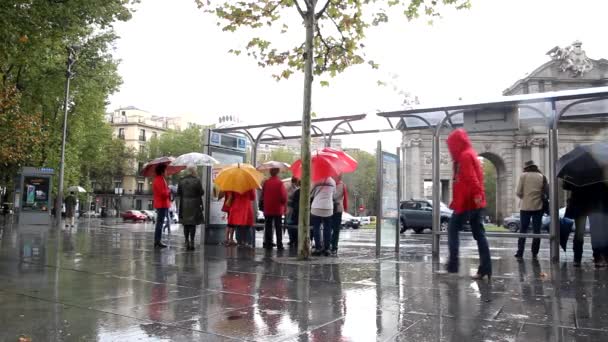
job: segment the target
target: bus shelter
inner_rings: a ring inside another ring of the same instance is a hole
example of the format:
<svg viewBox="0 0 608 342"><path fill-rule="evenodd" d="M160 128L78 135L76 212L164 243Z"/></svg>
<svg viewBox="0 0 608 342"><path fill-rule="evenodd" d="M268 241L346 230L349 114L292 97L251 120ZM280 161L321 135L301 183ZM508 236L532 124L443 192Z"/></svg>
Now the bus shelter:
<svg viewBox="0 0 608 342"><path fill-rule="evenodd" d="M396 131L397 119L372 117L368 119L366 114L316 118L311 120L311 138L318 140L311 147L311 152L318 148L327 147L337 147L335 137L356 134L370 134ZM212 129L209 134L224 134L239 135L248 139L251 148L248 160L252 165L257 166L259 154L266 144L284 144L287 140L299 148L301 137L301 120L279 122L241 126L224 127ZM384 156L384 158L378 158L378 175L382 176L383 166L382 161L386 160L386 167L390 168L399 164L389 157L396 157L398 156L379 152L377 156ZM375 206L378 211L390 211L394 207L387 202L382 206ZM393 223L394 233L388 231L384 236L398 236L398 227ZM376 239L376 248L378 252L382 244L381 236L377 234ZM392 189L398 189L399 185L388 182ZM254 203L253 210L257 213L257 203ZM379 186L385 185L379 176ZM397 205L397 200L389 202ZM214 216L213 211L207 216ZM392 193L387 190L387 196ZM288 229L296 229L295 226ZM398 249L398 238L396 244Z"/></svg>
<svg viewBox="0 0 608 342"><path fill-rule="evenodd" d="M550 217L555 218L559 217L557 166L558 156L558 135L560 122L586 122L603 123L608 111L608 86L583 89L499 97L495 100L418 108L389 112L378 113L377 115L388 120L398 118L399 122L397 128L401 130L415 130L428 129L432 136L432 195L433 203L440 203L440 137L450 129L462 127L472 134L511 131L518 131L521 118L534 118L541 121L546 129L548 145L548 177L550 185ZM559 262L559 219L551 219L549 234L495 233L487 233L488 237L514 238L527 237L550 239L550 255L552 262ZM448 232L440 232L440 205L434 205L432 209L432 253L434 258L438 258L440 251L440 238Z"/></svg>

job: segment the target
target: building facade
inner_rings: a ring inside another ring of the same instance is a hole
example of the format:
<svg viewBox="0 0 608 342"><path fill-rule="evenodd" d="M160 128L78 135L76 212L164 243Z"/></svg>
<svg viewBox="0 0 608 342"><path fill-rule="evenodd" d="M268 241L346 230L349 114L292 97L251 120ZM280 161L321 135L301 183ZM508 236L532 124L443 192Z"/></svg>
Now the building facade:
<svg viewBox="0 0 608 342"><path fill-rule="evenodd" d="M126 147L130 149L136 154L144 153L150 140L161 135L168 130L179 130L183 127L181 118L164 117L155 115L132 106L117 109L105 116L106 121L111 125L114 139L124 140ZM128 168L129 172L122 177L114 179L113 189L102 189L93 182L93 188L96 195L96 201L100 206L117 211L132 209L143 210L152 208L151 180L140 175L144 162L134 160L132 167Z"/></svg>
<svg viewBox="0 0 608 342"><path fill-rule="evenodd" d="M547 126L542 119L530 117L520 117L520 130L477 134L470 135L477 153L493 164L497 170L496 195L496 213L487 213L499 222L505 217L519 210L519 200L515 194L518 180L523 170L524 163L529 160L535 161L544 174L548 172L549 158L547 144ZM608 61L604 59L595 60L587 57L578 41L565 48L556 47L548 52L550 60L502 92L504 96L584 88L608 85ZM402 199L430 197L430 193L432 153L431 149L432 135L428 129L402 131ZM602 120L588 121L577 121L575 117L571 117L565 122L561 122L559 128L559 157L581 144L588 144L608 139L608 124ZM442 136L440 150L440 164L441 194L442 202L449 204L451 199L452 179L452 162L445 143L446 136ZM580 113L606 113L606 102L581 106ZM564 193L560 193L560 205L564 204Z"/></svg>

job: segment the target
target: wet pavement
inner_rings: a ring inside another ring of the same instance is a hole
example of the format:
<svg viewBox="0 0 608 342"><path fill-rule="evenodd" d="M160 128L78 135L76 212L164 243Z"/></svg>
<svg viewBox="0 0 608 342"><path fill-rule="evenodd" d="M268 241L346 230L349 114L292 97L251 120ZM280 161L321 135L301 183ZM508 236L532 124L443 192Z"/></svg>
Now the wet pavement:
<svg viewBox="0 0 608 342"><path fill-rule="evenodd" d="M56 230L41 226L0 225L0 341L17 341L21 335L38 341L451 341L608 341L608 269L596 270L591 263L590 245L586 244L585 265L578 269L571 266L571 251L562 256L564 262L552 267L548 260L548 243L543 241L539 260L526 259L518 263L513 257L516 239L490 239L494 275L491 282L474 282L467 276L479 266L474 241L463 237L460 277L451 277L435 273L441 266L432 262L429 235L402 235L400 256L386 249L378 259L374 254L374 230L343 231L339 257L298 261L293 251L280 252L217 246L198 247L195 252L185 251L177 224L168 239L171 248L160 251L152 249L152 225L92 220L83 220L74 228Z"/></svg>

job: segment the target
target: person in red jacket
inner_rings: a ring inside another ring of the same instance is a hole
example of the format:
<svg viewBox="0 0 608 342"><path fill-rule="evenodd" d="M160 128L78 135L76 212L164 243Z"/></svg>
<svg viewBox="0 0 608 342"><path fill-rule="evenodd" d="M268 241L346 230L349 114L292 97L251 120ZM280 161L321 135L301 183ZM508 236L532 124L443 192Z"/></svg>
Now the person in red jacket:
<svg viewBox="0 0 608 342"><path fill-rule="evenodd" d="M280 170L275 168L270 170L271 177L265 181L262 190L263 209L265 220L264 240L263 245L265 249L272 249L273 245L272 226L274 225L277 241L277 250L283 250L282 237L283 232L282 227L282 219L287 201L287 193L284 185L279 177L277 176Z"/></svg>
<svg viewBox="0 0 608 342"><path fill-rule="evenodd" d="M153 205L156 210L157 214L156 222L155 226L154 243L155 248L165 248L168 247L161 242L162 231L162 227L166 217L167 217L169 208L171 207L170 198L170 190L164 177L167 166L166 164L159 164L155 170L156 175L153 181Z"/></svg>
<svg viewBox="0 0 608 342"><path fill-rule="evenodd" d="M243 193L231 192L232 199L229 207L228 220L228 226L236 231L237 242L243 246L250 246L253 242L253 236L251 228L254 224L254 220L252 202L256 199L255 190L250 190Z"/></svg>
<svg viewBox="0 0 608 342"><path fill-rule="evenodd" d="M486 205L483 172L477 154L474 150L467 134L463 129L456 129L447 137L447 145L454 163L453 198L450 207L453 211L448 228L448 236L449 258L446 270L450 273L457 273L459 265L458 257L459 253L459 232L468 218L470 222L473 236L477 242L480 261L480 265L474 279L482 279L487 276L489 280L492 274L490 252L482 220L482 212Z"/></svg>

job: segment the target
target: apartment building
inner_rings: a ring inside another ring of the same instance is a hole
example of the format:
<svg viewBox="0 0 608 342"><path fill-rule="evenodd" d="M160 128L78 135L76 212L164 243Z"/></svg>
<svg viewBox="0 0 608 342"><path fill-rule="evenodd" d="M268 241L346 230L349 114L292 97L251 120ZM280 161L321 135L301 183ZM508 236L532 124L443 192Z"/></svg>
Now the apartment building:
<svg viewBox="0 0 608 342"><path fill-rule="evenodd" d="M111 126L113 130L113 138L124 140L127 147L132 149L136 152L143 152L151 139L160 135L170 129L179 131L182 127L182 119L177 117L166 117L154 115L146 111L131 106L117 109L105 115L105 119ZM114 186L110 189L103 189L93 184L98 204L112 210L143 209L152 209L151 180L139 175L144 163L135 161L131 173L119 179L114 179Z"/></svg>

